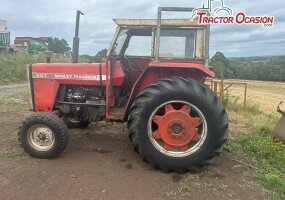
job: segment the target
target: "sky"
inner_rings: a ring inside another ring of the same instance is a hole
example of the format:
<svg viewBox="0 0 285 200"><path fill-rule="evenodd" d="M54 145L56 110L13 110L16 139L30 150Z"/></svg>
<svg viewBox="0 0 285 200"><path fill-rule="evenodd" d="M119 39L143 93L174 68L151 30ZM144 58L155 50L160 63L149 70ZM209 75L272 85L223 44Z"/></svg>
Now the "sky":
<svg viewBox="0 0 285 200"><path fill-rule="evenodd" d="M48 0L1 0L0 7L0 19L7 21L8 30L11 32L12 41L15 37L28 36L33 37L48 36L66 39L71 46L74 33L76 10L81 10L85 15L81 16L80 27L80 54L85 54L94 55L100 50L108 47L114 33L116 26L111 18L156 18L158 6L193 7L199 7L208 0L201 1L195 0L137 0L133 1L129 0ZM228 57L262 56L265 55L284 55L285 43L285 1L260 0L256 1L249 1L225 0L225 5L231 8L235 12L242 11L251 16L257 15L262 16L266 15L275 17L273 28L265 28L260 25L238 25L234 24L228 25L219 24L211 25L210 48L210 53L211 57L216 51L221 51ZM169 14L162 17L180 18L181 17L186 18L189 16L176 13Z"/></svg>

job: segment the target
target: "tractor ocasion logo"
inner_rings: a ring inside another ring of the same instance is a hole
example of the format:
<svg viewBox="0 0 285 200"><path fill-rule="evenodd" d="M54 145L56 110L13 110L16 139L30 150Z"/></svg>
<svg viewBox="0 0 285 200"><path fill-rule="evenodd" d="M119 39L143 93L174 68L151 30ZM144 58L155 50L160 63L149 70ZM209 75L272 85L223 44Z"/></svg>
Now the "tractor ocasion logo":
<svg viewBox="0 0 285 200"><path fill-rule="evenodd" d="M198 17L198 23L201 24L237 24L242 25L240 24L253 25L261 25L264 27L273 27L274 20L274 16L250 16L248 15L244 12L240 11L234 14L231 8L230 8L226 6L225 7L224 0L208 0L206 6L203 2L202 7L195 8L192 12L193 12L192 19ZM214 3L216 6L217 2L219 5L214 7ZM210 16L209 14L214 14L214 16Z"/></svg>

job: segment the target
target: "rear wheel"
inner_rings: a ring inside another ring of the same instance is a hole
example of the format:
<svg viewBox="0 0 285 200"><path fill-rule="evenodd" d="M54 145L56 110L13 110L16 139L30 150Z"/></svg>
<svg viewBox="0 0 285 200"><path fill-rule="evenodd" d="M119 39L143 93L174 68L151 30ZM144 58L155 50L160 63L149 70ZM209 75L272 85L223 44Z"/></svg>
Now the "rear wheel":
<svg viewBox="0 0 285 200"><path fill-rule="evenodd" d="M67 144L68 140L68 130L66 126L61 119L58 118L55 114L49 113L35 113L25 119L19 129L18 135L18 139L22 148L33 157L42 158L50 158L58 156L65 148Z"/></svg>
<svg viewBox="0 0 285 200"><path fill-rule="evenodd" d="M135 100L130 110L128 123L130 140L132 141L134 148L141 156L145 160L155 167L167 172L171 171L184 172L211 163L214 157L222 151L224 143L226 142L228 133L228 118L222 103L214 93L202 84L192 79L174 78L168 79L160 80L144 89L144 90Z"/></svg>

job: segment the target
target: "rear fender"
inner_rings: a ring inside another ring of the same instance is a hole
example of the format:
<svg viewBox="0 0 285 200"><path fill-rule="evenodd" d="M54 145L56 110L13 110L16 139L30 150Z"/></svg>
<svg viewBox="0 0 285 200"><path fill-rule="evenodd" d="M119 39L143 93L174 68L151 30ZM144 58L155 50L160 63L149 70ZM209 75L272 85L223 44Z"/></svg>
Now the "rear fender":
<svg viewBox="0 0 285 200"><path fill-rule="evenodd" d="M172 63L168 65L165 65L165 63L151 63L149 67L145 68L144 70L138 79L135 83L133 87L126 107L124 117L124 121L127 121L129 111L132 104L136 96L141 93L144 88L151 84L160 79L176 77L192 78L202 83L204 83L206 77L209 77L214 78L215 76L214 72L211 71L207 68L200 64L178 63Z"/></svg>
<svg viewBox="0 0 285 200"><path fill-rule="evenodd" d="M201 76L203 74L205 75L203 76L208 76L212 78L215 78L215 73L204 66L204 65L196 63L150 63L150 67L157 68L168 68L183 69L187 69L196 70L202 72Z"/></svg>

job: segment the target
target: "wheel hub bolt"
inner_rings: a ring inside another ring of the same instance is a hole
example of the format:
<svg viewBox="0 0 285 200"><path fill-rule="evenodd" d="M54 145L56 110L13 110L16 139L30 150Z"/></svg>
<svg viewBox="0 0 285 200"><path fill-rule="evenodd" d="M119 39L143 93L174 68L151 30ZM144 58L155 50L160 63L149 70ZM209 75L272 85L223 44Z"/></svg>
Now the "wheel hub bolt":
<svg viewBox="0 0 285 200"><path fill-rule="evenodd" d="M38 136L38 137L40 140L44 140L48 138L49 137L45 136L47 135L41 132Z"/></svg>
<svg viewBox="0 0 285 200"><path fill-rule="evenodd" d="M180 134L181 133L183 129L181 125L177 123L172 125L172 130L174 134Z"/></svg>
<svg viewBox="0 0 285 200"><path fill-rule="evenodd" d="M175 138L179 138L183 137L184 133L184 125L183 127L182 122L174 120L175 121L173 121L168 125L168 129L167 129L169 134L173 137Z"/></svg>

